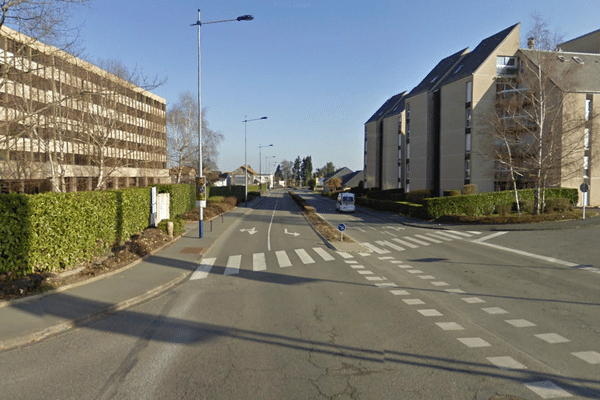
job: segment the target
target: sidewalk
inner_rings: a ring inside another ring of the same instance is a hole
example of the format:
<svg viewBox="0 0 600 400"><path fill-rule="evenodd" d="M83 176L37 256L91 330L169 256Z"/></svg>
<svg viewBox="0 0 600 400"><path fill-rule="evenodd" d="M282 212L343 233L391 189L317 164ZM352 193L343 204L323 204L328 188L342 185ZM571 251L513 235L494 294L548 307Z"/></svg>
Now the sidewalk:
<svg viewBox="0 0 600 400"><path fill-rule="evenodd" d="M22 346L49 336L92 321L112 312L129 307L151 298L179 284L189 277L199 264L203 253L241 217L262 202L264 197L259 197L248 203L248 209L242 205L231 211L210 221L204 221L204 237L199 240L199 222L186 224L186 232L181 237L155 252L113 273L96 277L81 283L38 295L0 304L0 351Z"/></svg>

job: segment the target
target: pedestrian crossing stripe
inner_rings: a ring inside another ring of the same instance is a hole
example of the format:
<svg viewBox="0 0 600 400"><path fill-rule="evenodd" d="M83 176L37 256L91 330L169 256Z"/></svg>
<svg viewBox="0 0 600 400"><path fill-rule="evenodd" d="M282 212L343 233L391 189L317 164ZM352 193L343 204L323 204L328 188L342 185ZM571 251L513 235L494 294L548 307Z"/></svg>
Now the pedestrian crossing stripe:
<svg viewBox="0 0 600 400"><path fill-rule="evenodd" d="M261 271L266 270L266 263L265 254L263 253L256 253L254 254L253 255L253 270L256 271Z"/></svg>
<svg viewBox="0 0 600 400"><path fill-rule="evenodd" d="M240 267L241 261L241 255L237 255L233 256L230 256L227 263L224 273L224 275L232 275L239 274Z"/></svg>
<svg viewBox="0 0 600 400"><path fill-rule="evenodd" d="M291 262L285 251L276 251L275 253L279 264L281 268L290 267L292 266Z"/></svg>
<svg viewBox="0 0 600 400"><path fill-rule="evenodd" d="M201 260L203 261L197 268L192 275L191 274L190 280L194 280L203 279L207 277L214 264L216 260L216 258L208 258Z"/></svg>

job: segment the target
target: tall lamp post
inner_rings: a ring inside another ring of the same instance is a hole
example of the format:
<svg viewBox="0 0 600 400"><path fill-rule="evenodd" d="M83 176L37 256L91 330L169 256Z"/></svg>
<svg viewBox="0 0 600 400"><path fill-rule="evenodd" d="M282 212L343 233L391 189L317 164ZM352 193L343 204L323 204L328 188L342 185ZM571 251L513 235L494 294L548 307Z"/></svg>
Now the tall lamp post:
<svg viewBox="0 0 600 400"><path fill-rule="evenodd" d="M262 185L262 164L261 159L262 161L261 154L261 148L266 147L270 147L274 145L272 144L268 144L270 145L259 145L259 179Z"/></svg>
<svg viewBox="0 0 600 400"><path fill-rule="evenodd" d="M266 120L268 118L265 116L260 118L252 119L247 119L247 116L245 116L245 120L243 121L245 125L245 159L244 163L245 175L245 205L247 208L247 186L248 174L247 155L247 122L262 120ZM260 163L260 158L259 161Z"/></svg>
<svg viewBox="0 0 600 400"><path fill-rule="evenodd" d="M267 160L274 158L276 158L276 156L265 156L265 160L267 167L267 172L269 184L271 183L270 178L270 166L271 162Z"/></svg>
<svg viewBox="0 0 600 400"><path fill-rule="evenodd" d="M219 20L217 21L201 22L201 14L198 8L198 19L196 23L189 25L198 27L198 144L199 148L198 153L199 158L198 167L198 179L196 183L197 188L197 192L203 193L205 191L202 166L202 130L201 85L201 38L200 29L200 25L234 21L250 21L255 18L251 15L243 15L233 19ZM202 204L200 204L199 211L199 239L203 238L203 209Z"/></svg>

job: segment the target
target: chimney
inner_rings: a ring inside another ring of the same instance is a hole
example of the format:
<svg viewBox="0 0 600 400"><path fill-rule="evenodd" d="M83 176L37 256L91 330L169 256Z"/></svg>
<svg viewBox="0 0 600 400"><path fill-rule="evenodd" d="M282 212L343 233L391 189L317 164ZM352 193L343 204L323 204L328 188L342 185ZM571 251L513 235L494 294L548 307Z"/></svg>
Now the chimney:
<svg viewBox="0 0 600 400"><path fill-rule="evenodd" d="M535 46L535 38L531 37L529 37L527 42L528 48L533 50Z"/></svg>

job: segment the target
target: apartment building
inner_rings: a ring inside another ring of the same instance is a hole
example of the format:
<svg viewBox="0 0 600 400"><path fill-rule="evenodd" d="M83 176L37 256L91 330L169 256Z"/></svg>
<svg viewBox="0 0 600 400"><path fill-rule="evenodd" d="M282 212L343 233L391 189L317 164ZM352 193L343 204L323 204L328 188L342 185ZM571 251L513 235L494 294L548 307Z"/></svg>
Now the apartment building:
<svg viewBox="0 0 600 400"><path fill-rule="evenodd" d="M0 30L0 191L34 193L48 191L78 191L102 188L143 187L153 183L169 183L166 152L166 100L110 73L54 47L46 45L4 26Z"/></svg>
<svg viewBox="0 0 600 400"><path fill-rule="evenodd" d="M414 89L402 96L403 118L397 119L397 125L384 123L386 113L396 105L389 104L395 97L389 100L365 124L365 187L388 189L393 183L392 175L397 174L397 186L406 190L430 189L435 196L442 195L444 190L460 190L467 184L476 184L479 192L510 189L506 166L497 159L499 140L493 135L491 121L498 113L499 102L509 95L524 93L526 76L538 67L544 69L543 78L556 88L553 100L557 106L552 117L553 130L561 133L557 140L555 153L560 161L557 168L548 171L547 185L577 188L584 182L589 184L590 190L587 194L580 193L580 204L600 205L600 170L593 161L600 160L594 138L600 136L597 128L598 100L600 93L600 30L562 44L559 53L520 48L520 24L516 24L481 41L474 50L466 48L441 60ZM398 137L398 153L395 159L386 158L384 154L391 149L383 145L386 138ZM529 187L532 183L528 176L518 176L518 187Z"/></svg>

